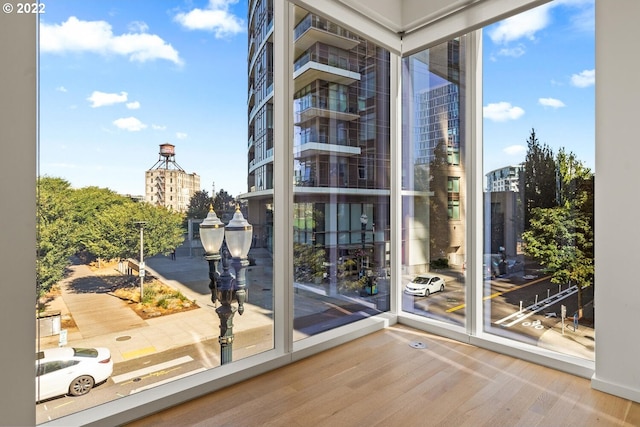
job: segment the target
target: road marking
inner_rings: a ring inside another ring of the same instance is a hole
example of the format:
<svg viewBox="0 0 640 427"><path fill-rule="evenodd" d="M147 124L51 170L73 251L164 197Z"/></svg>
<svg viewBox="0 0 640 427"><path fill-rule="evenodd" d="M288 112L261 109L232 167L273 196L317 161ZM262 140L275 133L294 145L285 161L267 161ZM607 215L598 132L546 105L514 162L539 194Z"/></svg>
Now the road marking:
<svg viewBox="0 0 640 427"><path fill-rule="evenodd" d="M146 386L131 390L130 394L134 394L144 390L158 386L182 378L198 373L208 370L205 368L200 368L195 370L179 375L151 384Z"/></svg>
<svg viewBox="0 0 640 427"><path fill-rule="evenodd" d="M488 296L483 297L483 301L495 298L502 295L516 290L523 289L527 287L540 282L549 278L551 276L546 276L535 280L527 283L527 284L509 289L509 290L497 292ZM446 310L447 314L448 313L459 310L465 307L467 304L462 304L457 306L456 306Z"/></svg>
<svg viewBox="0 0 640 427"><path fill-rule="evenodd" d="M128 359L139 357L145 355L151 354L156 352L156 348L152 346L144 348L135 350L123 353L122 354L123 359L127 360Z"/></svg>
<svg viewBox="0 0 640 427"><path fill-rule="evenodd" d="M134 378L143 376L148 374L154 372L167 369L188 362L193 361L193 358L189 356L183 356L183 357L155 365L151 366L127 373L111 377L114 383L120 383Z"/></svg>
<svg viewBox="0 0 640 427"><path fill-rule="evenodd" d="M514 317L517 317L514 321L502 326L506 327L510 327L519 322L566 298L578 292L577 286L573 286L557 294L555 294L544 300L536 304L531 305L521 311L514 313L499 320L493 323L499 324ZM532 310L528 313L524 314L526 310Z"/></svg>

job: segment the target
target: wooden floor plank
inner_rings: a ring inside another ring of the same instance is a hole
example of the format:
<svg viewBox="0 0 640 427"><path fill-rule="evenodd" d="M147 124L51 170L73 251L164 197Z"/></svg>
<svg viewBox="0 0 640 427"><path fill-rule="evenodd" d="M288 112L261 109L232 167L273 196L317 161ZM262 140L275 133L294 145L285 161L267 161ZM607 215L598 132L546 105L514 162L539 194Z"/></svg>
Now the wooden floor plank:
<svg viewBox="0 0 640 427"><path fill-rule="evenodd" d="M193 426L321 426L333 427L368 426L552 426L640 426L640 404L592 389L588 380L514 358L405 327L396 325L273 371L128 424L132 427ZM413 349L408 343L419 340L427 345L424 349Z"/></svg>

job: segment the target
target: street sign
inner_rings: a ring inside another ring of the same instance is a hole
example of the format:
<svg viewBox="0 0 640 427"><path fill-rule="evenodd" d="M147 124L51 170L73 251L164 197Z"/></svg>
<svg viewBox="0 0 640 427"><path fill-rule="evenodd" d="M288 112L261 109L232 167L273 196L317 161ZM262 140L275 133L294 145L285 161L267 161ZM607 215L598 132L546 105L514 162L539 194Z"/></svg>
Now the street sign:
<svg viewBox="0 0 640 427"><path fill-rule="evenodd" d="M566 307L565 305L561 305L561 318L564 319L566 318Z"/></svg>
<svg viewBox="0 0 640 427"><path fill-rule="evenodd" d="M66 329L62 329L60 330L59 339L59 347L63 347L63 346L67 345L67 331Z"/></svg>

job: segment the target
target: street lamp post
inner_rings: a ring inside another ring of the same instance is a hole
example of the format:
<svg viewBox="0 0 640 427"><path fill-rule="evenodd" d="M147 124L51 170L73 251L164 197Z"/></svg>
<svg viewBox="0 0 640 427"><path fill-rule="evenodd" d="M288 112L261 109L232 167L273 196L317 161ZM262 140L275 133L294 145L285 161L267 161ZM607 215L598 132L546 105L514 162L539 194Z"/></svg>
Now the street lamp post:
<svg viewBox="0 0 640 427"><path fill-rule="evenodd" d="M205 252L205 258L209 264L210 287L212 294L211 299L214 304L220 300L220 306L216 308L220 323L220 331L219 340L221 356L221 364L226 364L232 361L232 346L234 338L233 329L233 320L236 310L241 316L244 311L244 304L247 298L245 270L248 265L247 255L251 245L252 237L252 227L243 216L238 206L232 219L226 227L219 219L210 206L210 212L200 226L200 234ZM238 307L231 305L234 299L238 302ZM222 263L222 272L219 272L218 267ZM230 269L234 270L235 276L231 274Z"/></svg>
<svg viewBox="0 0 640 427"><path fill-rule="evenodd" d="M144 251L143 247L144 243L144 225L147 223L144 221L139 221L135 223L140 226L140 259L138 269L140 280L140 302L142 303L143 299L144 283L145 272L144 255Z"/></svg>
<svg viewBox="0 0 640 427"><path fill-rule="evenodd" d="M364 263L365 259L365 248L366 232L368 221L368 216L364 213L360 216L361 226L361 232L362 252L361 269L361 273L362 277L366 277L366 282L365 289L368 295L373 295L377 294L377 286L373 282L372 278L366 275L365 267Z"/></svg>
<svg viewBox="0 0 640 427"><path fill-rule="evenodd" d="M365 258L365 246L366 232L366 228L368 221L368 216L364 213L360 216L361 226L361 242L362 246L361 261L361 269L360 276L366 278L365 265L364 266ZM366 290L366 284L365 287Z"/></svg>

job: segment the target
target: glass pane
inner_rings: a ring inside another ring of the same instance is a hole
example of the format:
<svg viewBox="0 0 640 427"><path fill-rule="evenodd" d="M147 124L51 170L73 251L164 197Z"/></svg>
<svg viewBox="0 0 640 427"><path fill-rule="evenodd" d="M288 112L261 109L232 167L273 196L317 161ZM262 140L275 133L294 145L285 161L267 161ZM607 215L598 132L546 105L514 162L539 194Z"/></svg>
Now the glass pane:
<svg viewBox="0 0 640 427"><path fill-rule="evenodd" d="M483 260L485 331L571 355L594 360L593 246L593 204L595 144L595 91L594 2L553 2L490 26L483 30L484 192L484 253Z"/></svg>
<svg viewBox="0 0 640 427"><path fill-rule="evenodd" d="M294 339L298 340L387 310L389 306L388 249L390 224L389 193L390 142L389 137L389 52L323 18L296 7L294 38L295 59L294 74L294 211L299 218L294 223ZM302 223L309 227L302 230Z"/></svg>
<svg viewBox="0 0 640 427"><path fill-rule="evenodd" d="M201 10L190 4L169 10L165 4L147 0L138 2L57 0L40 19L39 85L40 129L38 196L38 281L39 303L36 351L42 351L41 364L58 361L57 347L104 348L79 358L77 375L42 374L35 382L39 398L56 401L35 404L38 423L145 390L156 385L220 365L224 361L219 341L222 302L211 300L209 263L201 243L210 204L223 224L231 221L237 206L253 228L244 281L248 295L242 316L234 314L234 341L227 359L236 360L273 348L272 256L273 210L270 200L257 195L272 190L273 146L271 48L272 17L269 0L242 2L211 2ZM90 390L88 376L70 389L72 379L88 374L100 382ZM221 20L197 26L193 16L218 16ZM65 395L74 390L90 394L75 398ZM221 289L228 281L224 275L215 279ZM235 277L241 282L240 266ZM247 77L247 48L250 67ZM256 18L247 20L249 10Z"/></svg>
<svg viewBox="0 0 640 427"><path fill-rule="evenodd" d="M461 326L465 325L465 282L466 240L465 190L466 173L463 160L465 145L464 133L465 63L466 37L461 37L407 57L402 60L403 115L402 176L402 310ZM430 278L437 275L442 281L426 285Z"/></svg>

